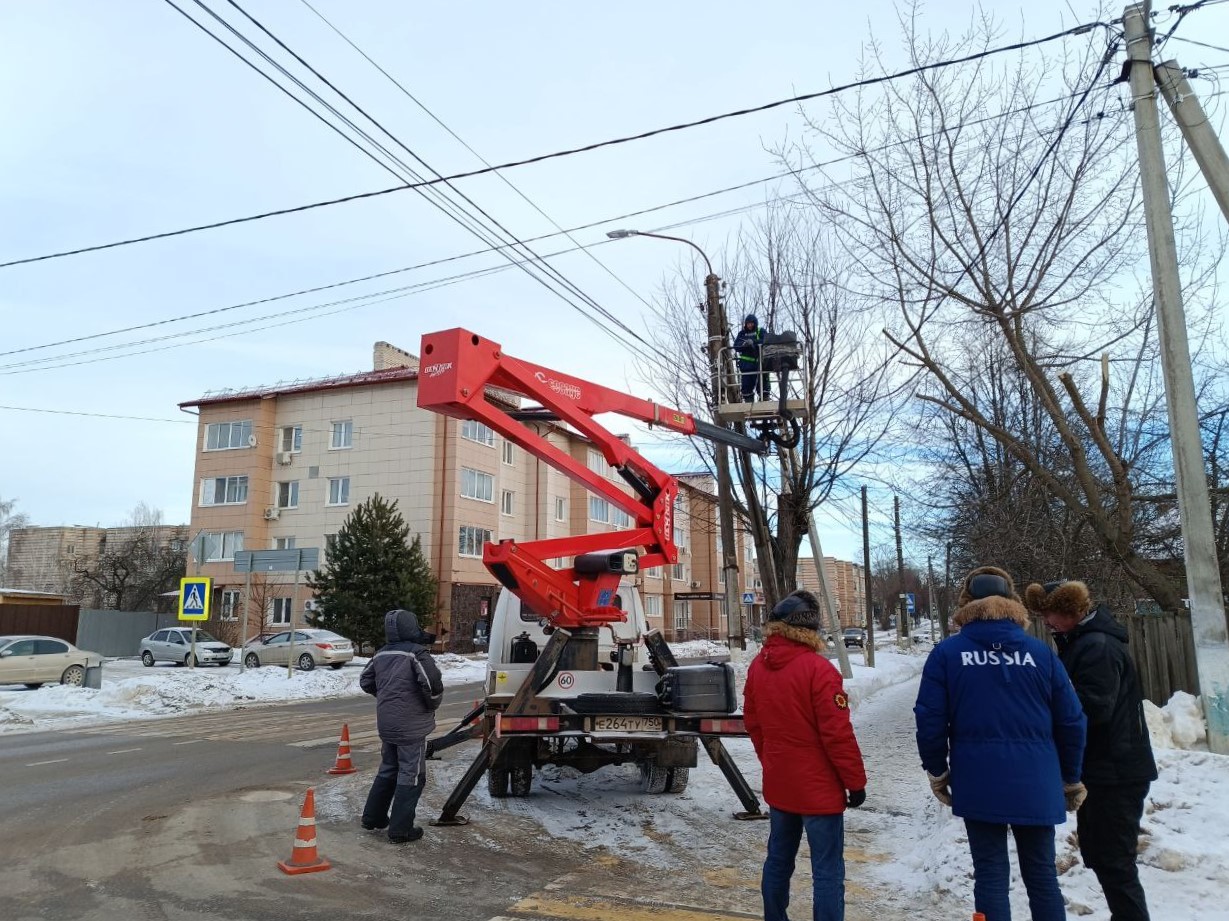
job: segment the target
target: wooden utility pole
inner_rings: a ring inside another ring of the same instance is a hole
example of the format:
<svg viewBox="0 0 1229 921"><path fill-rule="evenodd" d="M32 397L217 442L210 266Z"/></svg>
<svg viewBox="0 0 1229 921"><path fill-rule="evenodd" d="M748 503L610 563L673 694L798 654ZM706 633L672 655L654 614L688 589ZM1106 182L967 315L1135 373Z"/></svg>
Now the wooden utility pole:
<svg viewBox="0 0 1229 921"><path fill-rule="evenodd" d="M940 625L941 637L945 639L949 634L949 622L951 603L951 541L946 543L945 556L945 572L944 589L940 614Z"/></svg>
<svg viewBox="0 0 1229 921"><path fill-rule="evenodd" d="M903 646L907 645L908 631L908 614L906 600L903 553L900 519L900 505L898 496L893 496L894 510L894 521L895 541L898 570L898 596L897 635L899 644Z"/></svg>
<svg viewBox="0 0 1229 921"><path fill-rule="evenodd" d="M874 667L874 640L875 632L873 598L871 587L871 563L867 488L864 484L861 488L862 533L863 542L865 610L866 622L866 636L864 652L864 662L869 667Z"/></svg>
<svg viewBox="0 0 1229 921"><path fill-rule="evenodd" d="M1218 567L1181 286L1151 56L1153 37L1148 3L1129 6L1123 15L1141 175L1141 182L1172 449L1192 626L1201 694L1208 725L1209 750L1219 754L1229 754L1229 633Z"/></svg>

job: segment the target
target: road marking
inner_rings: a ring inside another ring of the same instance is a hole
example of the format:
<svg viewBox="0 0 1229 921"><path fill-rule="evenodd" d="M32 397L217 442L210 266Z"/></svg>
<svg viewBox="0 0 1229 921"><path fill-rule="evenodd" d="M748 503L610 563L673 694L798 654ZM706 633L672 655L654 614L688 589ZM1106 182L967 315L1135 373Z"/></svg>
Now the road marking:
<svg viewBox="0 0 1229 921"><path fill-rule="evenodd" d="M139 748L133 748L108 752L107 754L112 755L141 751L143 749Z"/></svg>
<svg viewBox="0 0 1229 921"><path fill-rule="evenodd" d="M544 898L536 895L520 900L508 910L519 914L571 921L662 921L667 918L671 921L728 921L759 918L762 916L738 912L696 910L678 907L664 903L650 904L575 896L556 898Z"/></svg>
<svg viewBox="0 0 1229 921"><path fill-rule="evenodd" d="M202 739L196 739L190 740L171 743L173 744L171 745L178 746L196 744L206 741Z"/></svg>
<svg viewBox="0 0 1229 921"><path fill-rule="evenodd" d="M32 767L66 762L71 759L66 758L56 759L30 763L26 765Z"/></svg>

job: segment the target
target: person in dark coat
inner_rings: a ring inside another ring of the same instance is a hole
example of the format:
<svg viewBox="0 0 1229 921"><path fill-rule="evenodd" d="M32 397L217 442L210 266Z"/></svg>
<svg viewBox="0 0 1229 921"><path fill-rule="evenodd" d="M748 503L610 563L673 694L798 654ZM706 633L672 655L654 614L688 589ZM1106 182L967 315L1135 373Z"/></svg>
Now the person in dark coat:
<svg viewBox="0 0 1229 921"><path fill-rule="evenodd" d="M1143 710L1141 685L1127 646L1127 633L1104 607L1093 609L1089 589L1080 581L1031 584L1024 595L1029 608L1041 614L1053 635L1063 663L1073 683L1089 723L1082 778L1089 794L1077 814L1077 833L1083 862L1097 875L1111 913L1111 921L1149 921L1149 914L1136 863L1142 813L1150 783L1158 777Z"/></svg>
<svg viewBox="0 0 1229 921"><path fill-rule="evenodd" d="M371 658L360 677L361 690L376 697L377 728L382 744L381 763L369 793L361 820L362 827L369 830L388 828L388 838L397 844L415 841L423 836L424 830L414 824L416 808L426 782L426 739L436 727L435 714L442 700L443 687L440 673L428 649L436 637L423 631L415 614L406 610L393 610L385 615L386 644Z"/></svg>
<svg viewBox="0 0 1229 921"><path fill-rule="evenodd" d="M770 832L761 885L766 921L787 921L790 883L803 830L808 836L813 882L813 918L817 921L841 921L844 917L843 813L847 807L859 807L865 800L866 776L861 753L850 722L849 707L840 672L818 652L825 646L819 634L819 602L811 592L797 591L783 599L770 614L764 647L750 665L744 692L744 722L763 769L763 795L770 808Z"/></svg>
<svg viewBox="0 0 1229 921"><path fill-rule="evenodd" d="M740 374L742 398L746 402L754 401L758 392L760 399L767 400L771 398L767 375L761 371L761 352L765 333L760 327L756 315L748 314L745 318L743 327L735 338L734 343Z"/></svg>
<svg viewBox="0 0 1229 921"><path fill-rule="evenodd" d="M1067 673L1050 646L1024 632L1030 619L1007 572L991 566L974 569L965 579L953 623L960 631L937 645L927 658L915 707L917 748L935 796L965 822L974 871L975 906L990 921L1010 921L1010 868L1007 841L1009 827L1015 839L1021 875L1026 886L1033 921L1065 921L1066 913L1058 883L1055 859L1055 826L1065 821L1065 812L1077 810L1085 792L1080 780L1087 722Z"/></svg>

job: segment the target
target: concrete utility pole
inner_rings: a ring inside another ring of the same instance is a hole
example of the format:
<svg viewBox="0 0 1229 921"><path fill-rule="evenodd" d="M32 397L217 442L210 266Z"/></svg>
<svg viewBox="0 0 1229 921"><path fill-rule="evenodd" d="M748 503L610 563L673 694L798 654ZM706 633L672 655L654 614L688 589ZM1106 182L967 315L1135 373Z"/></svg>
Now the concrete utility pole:
<svg viewBox="0 0 1229 921"><path fill-rule="evenodd" d="M1184 138L1221 209L1225 219L1229 222L1229 159L1186 76L1175 61L1168 60L1157 67L1154 76L1175 120L1181 129Z"/></svg>
<svg viewBox="0 0 1229 921"><path fill-rule="evenodd" d="M864 587L866 602L866 644L864 654L864 661L868 667L874 667L874 634L875 628L874 619L873 596L871 590L871 563L867 487L861 486L862 528L864 568Z"/></svg>
<svg viewBox="0 0 1229 921"><path fill-rule="evenodd" d="M897 636L899 645L906 646L908 634L908 621L907 602L905 588L903 555L900 519L900 505L898 496L894 496L894 522L895 540L898 569L898 593Z"/></svg>
<svg viewBox="0 0 1229 921"><path fill-rule="evenodd" d="M1201 693L1208 726L1208 741L1211 752L1229 755L1229 635L1217 561L1203 451L1200 434L1163 149L1160 132L1151 53L1153 37L1146 3L1126 7L1123 20L1128 54L1145 215L1179 507L1191 617Z"/></svg>

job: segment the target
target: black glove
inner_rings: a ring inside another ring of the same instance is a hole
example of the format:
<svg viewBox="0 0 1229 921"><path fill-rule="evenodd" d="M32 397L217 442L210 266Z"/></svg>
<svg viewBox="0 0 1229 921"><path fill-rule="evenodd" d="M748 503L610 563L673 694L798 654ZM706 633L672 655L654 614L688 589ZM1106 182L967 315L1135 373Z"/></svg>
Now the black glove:
<svg viewBox="0 0 1229 921"><path fill-rule="evenodd" d="M866 800L866 793L864 789L862 790L853 790L848 792L847 801L848 808L857 808L864 804Z"/></svg>

